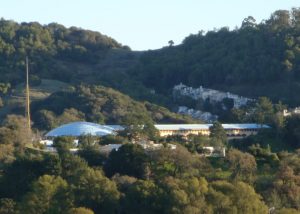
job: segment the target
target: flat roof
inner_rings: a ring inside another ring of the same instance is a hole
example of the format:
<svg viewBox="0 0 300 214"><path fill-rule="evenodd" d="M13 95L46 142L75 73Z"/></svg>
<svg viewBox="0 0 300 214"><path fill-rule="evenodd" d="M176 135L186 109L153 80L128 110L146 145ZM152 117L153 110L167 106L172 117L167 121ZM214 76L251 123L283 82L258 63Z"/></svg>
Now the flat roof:
<svg viewBox="0 0 300 214"><path fill-rule="evenodd" d="M80 121L62 125L52 130L46 134L46 137L69 136L78 136L85 135L102 136L112 134L116 134L116 132L124 130L124 126L118 125L102 125L94 123ZM208 130L214 124L156 124L154 125L159 131L163 131L172 130L174 131L179 130ZM261 124L249 123L245 123L241 124L221 124L225 130L229 130L234 129L234 130L241 129L255 129L270 128L269 126Z"/></svg>
<svg viewBox="0 0 300 214"><path fill-rule="evenodd" d="M214 124L157 124L155 125L154 126L159 130L207 130ZM248 123L244 123L246 124L222 124L223 128L226 129L254 129L269 128L271 127L263 124Z"/></svg>

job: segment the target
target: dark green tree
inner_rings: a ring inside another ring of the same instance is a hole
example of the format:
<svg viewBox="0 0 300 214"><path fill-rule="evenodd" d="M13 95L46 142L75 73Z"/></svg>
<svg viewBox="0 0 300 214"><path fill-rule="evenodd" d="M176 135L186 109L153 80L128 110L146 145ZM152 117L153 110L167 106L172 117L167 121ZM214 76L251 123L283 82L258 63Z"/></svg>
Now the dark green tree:
<svg viewBox="0 0 300 214"><path fill-rule="evenodd" d="M163 204L163 192L161 188L151 180L139 180L130 186L126 192L126 197L122 201L121 206L121 210L125 213L134 213L132 214L144 213L148 214L155 213L164 213Z"/></svg>
<svg viewBox="0 0 300 214"><path fill-rule="evenodd" d="M211 143L213 146L220 147L224 145L227 141L226 131L224 129L221 123L217 122L214 122L212 126L209 128L210 132Z"/></svg>
<svg viewBox="0 0 300 214"><path fill-rule="evenodd" d="M61 155L65 153L68 153L70 149L75 147L74 139L75 139L74 137L66 136L58 136L60 137L56 137L53 142L53 146L57 149L58 153Z"/></svg>
<svg viewBox="0 0 300 214"><path fill-rule="evenodd" d="M71 208L72 204L72 199L68 193L68 186L67 182L60 177L51 176L47 175L43 175L45 176L40 177L37 181L33 183L32 190L28 193L27 193L22 201L21 208L22 212L27 214L36 213L65 213Z"/></svg>
<svg viewBox="0 0 300 214"><path fill-rule="evenodd" d="M70 214L94 214L94 212L90 209L82 207L78 207L80 208L73 208L67 213Z"/></svg>
<svg viewBox="0 0 300 214"><path fill-rule="evenodd" d="M260 97L258 100L257 104L256 102L255 110L253 116L254 121L260 124L265 124L263 123L270 124L272 123L272 119L274 116L274 111L272 102L266 97Z"/></svg>
<svg viewBox="0 0 300 214"><path fill-rule="evenodd" d="M118 206L120 194L115 183L104 176L102 172L98 170L95 170L90 168L84 172L80 175L76 175L78 177L74 183L73 191L75 196L75 204L80 207L89 207L97 213L114 213L118 210Z"/></svg>
<svg viewBox="0 0 300 214"><path fill-rule="evenodd" d="M1 198L0 201L0 213L3 214L16 214L20 213L17 208L17 204L14 200L7 198Z"/></svg>
<svg viewBox="0 0 300 214"><path fill-rule="evenodd" d="M117 173L121 174L122 175L126 175L133 176L139 178L146 178L148 175L149 171L148 162L148 158L145 152L145 151L140 145L136 144L124 144L124 145L120 147L117 151L113 150L110 154L106 163L104 166L104 168L106 175L110 177Z"/></svg>
<svg viewBox="0 0 300 214"><path fill-rule="evenodd" d="M242 181L252 184L254 182L255 178L255 174L257 167L255 157L248 153L244 153L240 151L235 149L230 149L226 157L228 161L229 161L232 172L231 176L233 180Z"/></svg>

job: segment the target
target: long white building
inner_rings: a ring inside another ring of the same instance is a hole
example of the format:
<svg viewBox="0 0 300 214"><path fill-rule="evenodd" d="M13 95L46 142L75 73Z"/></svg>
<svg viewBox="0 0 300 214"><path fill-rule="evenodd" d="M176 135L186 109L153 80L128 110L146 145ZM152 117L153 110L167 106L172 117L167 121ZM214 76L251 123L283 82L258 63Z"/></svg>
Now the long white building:
<svg viewBox="0 0 300 214"><path fill-rule="evenodd" d="M213 125L211 124L158 124L154 126L159 130L160 136L164 137L165 136L179 135L186 136L191 134L209 136L210 132L209 128ZM269 126L265 125L255 124L251 123L249 124L222 124L222 125L226 132L228 138L230 139L239 138L243 138L251 135L255 135L257 134L259 130L263 129L270 128Z"/></svg>
<svg viewBox="0 0 300 214"><path fill-rule="evenodd" d="M116 135L119 131L124 130L124 127L119 125L102 125L94 123L86 122L74 122L67 124L63 125L52 130L45 135L48 138L54 138L60 136L71 136L78 137L84 135L100 136L111 135ZM163 137L174 135L179 135L186 136L190 134L199 135L209 136L210 132L209 128L213 125L211 124L156 124L155 127L159 132L160 136ZM237 138L241 138L257 134L260 129L271 128L266 125L255 124L251 123L249 124L222 124L223 128L224 128L229 139Z"/></svg>

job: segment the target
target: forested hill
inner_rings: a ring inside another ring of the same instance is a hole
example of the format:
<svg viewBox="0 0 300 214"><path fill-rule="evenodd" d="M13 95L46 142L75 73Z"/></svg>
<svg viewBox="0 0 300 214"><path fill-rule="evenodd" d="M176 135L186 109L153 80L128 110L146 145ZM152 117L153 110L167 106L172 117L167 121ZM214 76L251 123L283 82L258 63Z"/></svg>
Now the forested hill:
<svg viewBox="0 0 300 214"><path fill-rule="evenodd" d="M13 86L24 81L24 58L27 54L30 59L31 80L42 78L59 80L75 85L82 83L94 84L108 86L121 91L139 100L146 100L172 107L170 90L176 84L183 83L187 85L196 87L202 86L231 92L250 97L267 96L275 101L280 100L287 104L294 105L300 105L300 47L300 9L294 9L290 11L280 10L273 13L270 18L260 23L256 23L255 19L250 16L242 21L241 27L231 30L226 27L204 33L200 30L198 34L187 36L180 45L176 46L171 45L158 50L138 52L130 50L129 46L123 46L113 39L96 32L73 27L67 28L58 24L41 25L37 23L23 23L19 24L13 21L0 20L0 82L9 83Z"/></svg>
<svg viewBox="0 0 300 214"><path fill-rule="evenodd" d="M82 85L75 88L54 93L47 98L32 103L31 109L33 113L32 117L35 127L44 130L49 130L58 126L59 125L75 121L89 121L104 124L119 124L123 125L134 124L152 124L153 122L160 123L192 123L196 121L187 116L179 115L171 112L165 108L146 102L138 102L123 94L115 90L101 86L86 86Z"/></svg>
<svg viewBox="0 0 300 214"><path fill-rule="evenodd" d="M78 75L78 70L84 70L89 71L93 64L97 63L103 59L110 50L129 50L129 46L123 46L113 39L98 32L80 29L75 27L67 28L62 25L54 23L46 25L42 25L36 22L18 24L17 22L1 19L0 22L0 81L15 84L24 81L24 59L27 55L30 60L30 70L32 75L36 75L40 77L44 77L66 81L72 80L74 74ZM81 64L88 64L89 66L80 68Z"/></svg>
<svg viewBox="0 0 300 214"><path fill-rule="evenodd" d="M159 50L151 51L146 52L141 59L138 67L132 71L132 76L138 76L138 80L142 81L147 87L156 89L157 91L165 93L176 84L182 82L187 85L199 87L201 85L208 87L226 90L249 96L259 96L266 95L275 99L280 99L286 102L300 105L300 99L298 95L300 91L300 9L294 9L291 11L282 10L274 12L269 19L257 24L253 17L249 17L243 20L241 27L231 31L226 27L205 33L201 31L195 35L191 35L185 38L181 45L165 47Z"/></svg>

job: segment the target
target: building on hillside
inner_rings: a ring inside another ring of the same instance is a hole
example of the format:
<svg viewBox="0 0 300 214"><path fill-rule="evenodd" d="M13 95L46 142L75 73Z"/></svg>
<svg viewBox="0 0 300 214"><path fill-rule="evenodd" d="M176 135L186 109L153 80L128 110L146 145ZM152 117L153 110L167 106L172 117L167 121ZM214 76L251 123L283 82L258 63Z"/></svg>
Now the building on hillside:
<svg viewBox="0 0 300 214"><path fill-rule="evenodd" d="M68 136L79 137L84 135L99 136L99 137L107 135L116 135L120 131L124 130L124 126L118 125L102 125L94 123L86 122L75 122L63 125L52 130L45 135L46 139L52 139L56 137L63 136ZM210 132L209 128L213 125L211 124L156 124L155 127L159 132L160 136L163 137L175 135L179 135L186 136L191 134L209 136ZM266 125L256 124L251 124L222 124L222 125L226 132L228 138L230 139L247 137L248 136L257 134L259 130L267 128L271 128ZM45 140L44 144L48 145L50 143Z"/></svg>
<svg viewBox="0 0 300 214"><path fill-rule="evenodd" d="M287 110L289 109L284 109L283 112L283 116L285 117L295 115L300 114L300 107L295 107L297 108L291 109Z"/></svg>
<svg viewBox="0 0 300 214"><path fill-rule="evenodd" d="M226 151L225 147L219 148L221 149L217 149L214 147L210 146L207 146L203 147L203 153L200 155L207 157L225 157L226 155Z"/></svg>
<svg viewBox="0 0 300 214"><path fill-rule="evenodd" d="M155 143L151 141L147 142L139 142L138 144L142 146L144 150L151 151L159 149L164 148L165 145L164 145L160 143ZM122 144L107 144L109 145L100 146L100 152L104 153L108 153L107 154L114 150L118 151ZM178 147L174 144L172 144L168 143L165 148L170 148L168 149L173 150L177 148Z"/></svg>
<svg viewBox="0 0 300 214"><path fill-rule="evenodd" d="M86 122L72 122L74 123L69 123L58 127L52 130L45 135L46 138L54 138L60 136L70 136L77 137L85 135L97 136L102 137L100 136L110 135L114 135L119 131L125 129L121 126L117 125L102 125L94 123Z"/></svg>
<svg viewBox="0 0 300 214"><path fill-rule="evenodd" d="M119 125L102 125L94 123L86 122L74 122L72 123L66 124L58 127L48 132L45 136L46 139L40 140L40 144L42 144L46 146L45 150L49 152L56 152L56 150L53 146L53 139L57 137L65 136L69 136L74 137L74 143L75 147L69 150L73 152L77 152L78 148L77 149L78 143L78 138L81 136L87 135L101 137L107 135L116 135L120 131L124 130L124 127ZM153 150L161 148L165 145L161 144L156 144L153 142L144 141L146 142L138 142L145 150ZM100 152L105 153L109 153L113 150L118 150L123 144L107 144L109 145L100 146ZM171 144L167 144L167 147L171 149L176 149L176 145Z"/></svg>
<svg viewBox="0 0 300 214"><path fill-rule="evenodd" d="M68 136L75 137L74 142L75 145L78 145L78 137L86 135L95 136L99 137L107 135L116 135L118 131L124 130L125 129L121 126L117 125L102 125L94 123L88 122L84 122L78 121L80 122L74 122L62 125L50 131L46 134L44 139L40 140L40 144L42 144L46 146L47 147L52 147L54 138L64 136Z"/></svg>
<svg viewBox="0 0 300 214"><path fill-rule="evenodd" d="M107 145L101 146L100 148L100 152L105 153L109 153L114 150L118 151L119 149L122 145L123 144L109 144Z"/></svg>
<svg viewBox="0 0 300 214"><path fill-rule="evenodd" d="M177 113L185 115L189 115L193 118L201 120L206 122L211 123L218 120L218 116L216 115L214 115L209 112L205 112L198 110L192 109L194 108L189 108L185 106L179 106L178 109Z"/></svg>
<svg viewBox="0 0 300 214"><path fill-rule="evenodd" d="M210 132L209 128L213 125L211 124L158 124L160 125L155 125L156 129L158 129L160 134L160 136L164 137L166 136L179 135L186 136L191 134L209 136ZM235 139L247 137L251 135L255 135L257 134L259 130L267 128L271 128L270 127L266 125L254 124L222 124L222 125L226 132L228 139Z"/></svg>
<svg viewBox="0 0 300 214"><path fill-rule="evenodd" d="M74 141L75 145L78 145L78 140L80 136L87 135L96 136L101 137L107 135L116 135L120 131L124 130L125 126L115 125L102 125L94 123L84 122L74 122L72 123L66 124L58 127L50 131L45 135L46 139L41 140L40 143L46 146L45 151L50 152L56 152L56 150L53 146L53 139L60 136L70 136L74 137ZM186 136L191 134L209 136L210 132L209 128L213 125L211 124L156 124L155 126L158 131L161 137L165 137L175 135L179 135ZM267 125L251 124L222 124L222 125L226 132L228 139L234 139L243 138L248 136L257 134L260 129L271 128ZM204 151L203 156L221 157L225 157L225 148L217 149L213 147L203 147ZM159 149L164 147L165 145L161 144L157 144L151 141L141 141L136 143L140 145L146 150L154 150ZM114 150L118 150L123 144L110 144L108 145L100 146L100 152L105 153L109 153ZM176 149L176 145L172 144L167 144L167 148L172 149L170 150ZM77 146L74 148L70 149L70 151L76 153L78 150Z"/></svg>
<svg viewBox="0 0 300 214"><path fill-rule="evenodd" d="M186 96L190 97L195 100L199 100L200 99L205 100L209 99L210 102L214 103L223 101L223 99L228 98L233 100L234 107L236 108L240 108L240 107L248 104L248 102L252 102L256 100L245 97L240 96L229 92L225 92L207 88L205 88L201 86L199 88L195 88L187 86L181 83L179 84L174 86L173 89L173 93L174 97L181 96Z"/></svg>

